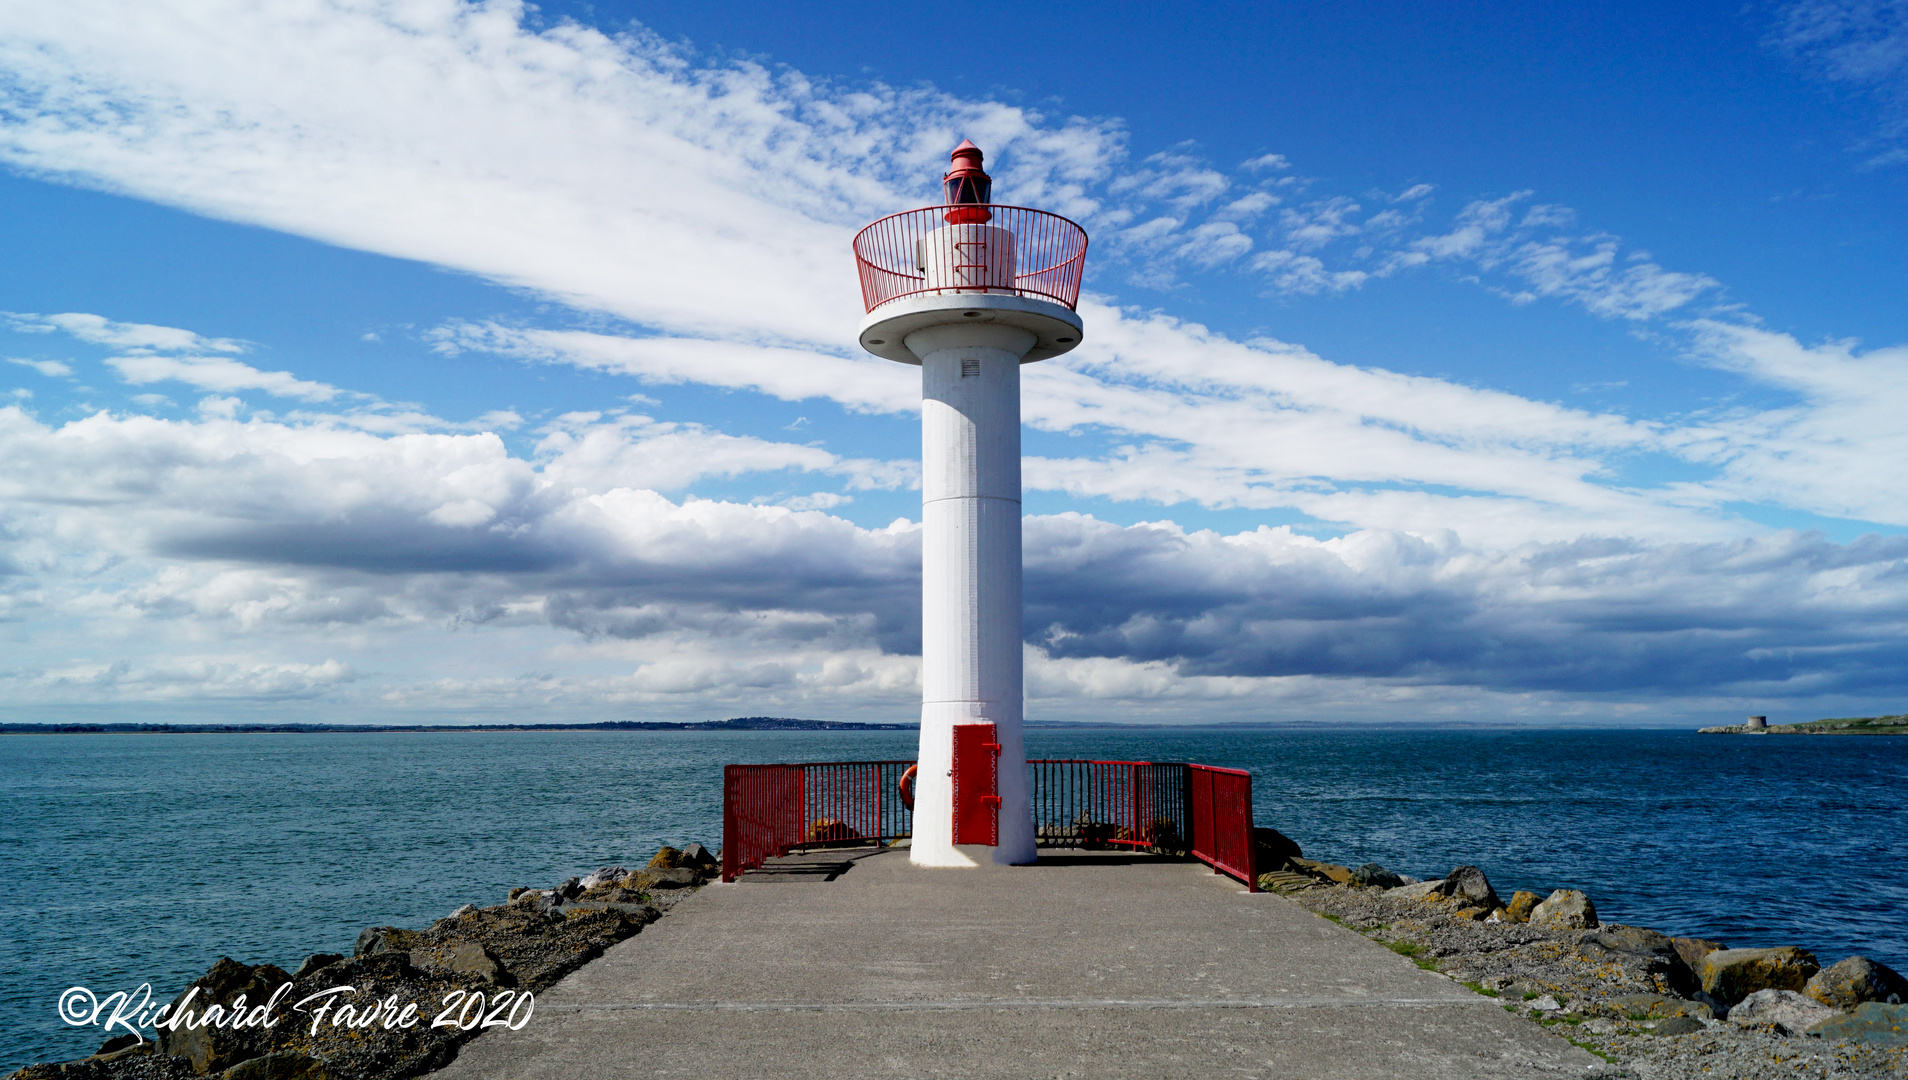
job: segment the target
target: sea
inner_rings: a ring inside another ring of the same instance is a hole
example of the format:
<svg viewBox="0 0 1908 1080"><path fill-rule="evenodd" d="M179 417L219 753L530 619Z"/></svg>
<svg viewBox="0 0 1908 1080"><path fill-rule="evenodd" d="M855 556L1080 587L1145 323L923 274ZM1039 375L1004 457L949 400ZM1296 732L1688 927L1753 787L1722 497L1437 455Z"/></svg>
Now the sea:
<svg viewBox="0 0 1908 1080"><path fill-rule="evenodd" d="M0 735L0 1071L94 1052L101 1034L61 1023L56 1002L66 988L83 985L100 995L146 983L168 998L222 956L291 968L311 952L348 952L365 925L422 926L465 903L497 904L514 885L545 886L605 865L640 866L660 844L719 846L722 764L912 758L914 732L509 732ZM1401 728L1260 730L1034 729L1026 733L1029 756L1199 762L1251 770L1256 820L1292 836L1309 856L1353 866L1369 862L1425 879L1464 863L1482 866L1498 891L1582 888L1605 920L1721 940L1733 946L1802 945L1826 963L1857 953L1908 970L1908 737L1705 736L1662 730L1457 730Z"/></svg>

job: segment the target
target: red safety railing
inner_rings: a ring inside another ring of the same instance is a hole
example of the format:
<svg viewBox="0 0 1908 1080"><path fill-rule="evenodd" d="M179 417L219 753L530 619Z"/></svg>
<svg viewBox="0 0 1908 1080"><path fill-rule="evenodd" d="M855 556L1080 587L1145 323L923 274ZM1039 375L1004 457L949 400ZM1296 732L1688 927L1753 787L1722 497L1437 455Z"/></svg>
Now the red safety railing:
<svg viewBox="0 0 1908 1080"><path fill-rule="evenodd" d="M1048 846L1108 847L1113 846L1144 847L1176 852L1187 852L1188 821L1184 764L1066 759L1029 760L1032 811L1038 843Z"/></svg>
<svg viewBox="0 0 1908 1080"><path fill-rule="evenodd" d="M1256 890L1250 773L1193 764L1055 759L1028 761L1033 818L1040 846L1083 847L1123 846L1186 853ZM911 835L912 813L900 800L899 781L912 761L888 761L726 766L724 776L723 879L727 881L800 847L887 842Z"/></svg>
<svg viewBox="0 0 1908 1080"><path fill-rule="evenodd" d="M900 798L899 780L912 761L878 761L767 765L728 765L724 772L724 808L723 879L727 881L797 847L831 844L885 842L911 835L911 813Z"/></svg>
<svg viewBox="0 0 1908 1080"><path fill-rule="evenodd" d="M786 853L802 837L805 800L804 768L800 765L727 765L724 770L724 785L722 871L723 881L733 881L737 875L761 865L765 858Z"/></svg>
<svg viewBox="0 0 1908 1080"><path fill-rule="evenodd" d="M1214 868L1246 882L1254 892L1258 890L1255 868L1250 774L1244 771L1189 764L1187 770L1188 811L1193 823L1191 854Z"/></svg>
<svg viewBox="0 0 1908 1080"><path fill-rule="evenodd" d="M901 297L931 293L995 293L1026 296L1060 303L1071 309L1077 304L1088 240L1084 228L1059 215L1023 207L966 204L923 208L885 217L863 228L853 240L866 311Z"/></svg>

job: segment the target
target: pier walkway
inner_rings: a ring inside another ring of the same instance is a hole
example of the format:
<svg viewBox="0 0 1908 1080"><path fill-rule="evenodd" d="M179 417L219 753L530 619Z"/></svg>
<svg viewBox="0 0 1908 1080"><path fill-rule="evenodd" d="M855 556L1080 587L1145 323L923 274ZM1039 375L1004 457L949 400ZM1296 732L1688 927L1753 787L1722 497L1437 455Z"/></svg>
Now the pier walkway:
<svg viewBox="0 0 1908 1080"><path fill-rule="evenodd" d="M496 1030L473 1042L439 1077L471 1080L747 1077L830 1078L1113 1077L1456 1078L1582 1076L1598 1060L1486 999L1274 894L1256 894L1198 864L1112 853L1043 851L1038 866L929 871L911 867L905 851L860 849L782 858L730 885L710 885L538 998L534 1019L521 1031Z"/></svg>

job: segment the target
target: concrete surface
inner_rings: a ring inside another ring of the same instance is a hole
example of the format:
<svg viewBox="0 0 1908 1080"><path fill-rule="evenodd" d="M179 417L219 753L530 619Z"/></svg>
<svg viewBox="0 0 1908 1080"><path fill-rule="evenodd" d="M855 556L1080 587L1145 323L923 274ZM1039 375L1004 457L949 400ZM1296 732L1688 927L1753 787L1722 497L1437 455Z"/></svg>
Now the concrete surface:
<svg viewBox="0 0 1908 1080"><path fill-rule="evenodd" d="M1479 996L1273 894L1252 894L1199 864L1045 849L1036 866L934 871L910 865L904 851L799 855L731 885L708 885L658 922L541 995L525 1030L487 1032L439 1075L447 1078L810 1077L1148 1077L1465 1078L1578 1076L1599 1062L1588 1054Z"/></svg>

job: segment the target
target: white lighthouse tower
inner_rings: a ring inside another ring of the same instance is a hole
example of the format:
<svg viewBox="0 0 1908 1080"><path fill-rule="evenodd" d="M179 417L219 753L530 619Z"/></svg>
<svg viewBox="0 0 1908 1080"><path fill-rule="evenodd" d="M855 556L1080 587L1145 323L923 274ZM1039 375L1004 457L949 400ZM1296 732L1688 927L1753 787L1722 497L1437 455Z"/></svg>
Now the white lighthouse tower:
<svg viewBox="0 0 1908 1080"><path fill-rule="evenodd" d="M911 847L912 862L934 867L974 866L979 858L1014 865L1035 861L1035 840L1023 739L1020 366L1074 349L1083 333L1075 310L1087 239L1081 227L1059 216L1025 208L993 205L981 150L966 140L952 152L943 205L894 215L868 226L854 240L867 310L858 332L861 345L876 356L921 366L923 392L923 696Z"/></svg>

